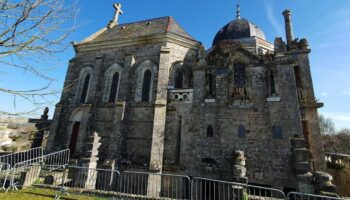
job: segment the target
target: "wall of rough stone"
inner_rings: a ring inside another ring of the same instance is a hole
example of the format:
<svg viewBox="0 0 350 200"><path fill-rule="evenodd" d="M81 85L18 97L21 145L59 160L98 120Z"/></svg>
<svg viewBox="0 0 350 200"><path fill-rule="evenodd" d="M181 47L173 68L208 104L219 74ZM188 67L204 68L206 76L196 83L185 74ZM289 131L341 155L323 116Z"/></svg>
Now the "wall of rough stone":
<svg viewBox="0 0 350 200"><path fill-rule="evenodd" d="M318 107L316 99L314 92L313 83L311 73L311 69L309 59L309 55L310 51L296 50L291 52L291 53L298 67L299 65L300 67L302 83L302 87L303 91L305 91L304 95L307 101L304 106L304 120L306 120L308 124L309 130L311 134L311 148L313 155L312 159L315 163L316 170L324 170L326 169L324 157L324 151L320 131L318 115L317 111Z"/></svg>
<svg viewBox="0 0 350 200"><path fill-rule="evenodd" d="M134 99L137 81L133 73L136 66L146 60L151 60L156 63L159 58L159 50L164 44L160 43L158 44L153 44L125 47L118 49L108 49L100 51L77 53L76 57L71 62L67 72L63 95L56 111L54 121L59 122L52 129L51 137L56 137L52 139L51 148L67 148L67 141L69 145L70 136L68 119L74 110L84 107L92 107L95 114L94 122L89 121L88 124L94 124L94 128L101 134L102 138L101 152L104 152L102 157L109 157L107 154L111 136L115 131L115 126L118 121L112 120L115 115L122 116L123 109L118 109L117 106L103 102L104 88L106 80L104 76L98 77L92 76L90 84L89 93L94 95L89 96L85 106L75 101L77 88L79 83L78 76L80 72L84 67L89 66L93 68L96 73L103 74L114 62L124 67L125 63L125 55L130 53L134 56L135 62L131 69L124 69L122 74L119 88L118 101L128 101L129 99ZM144 131L142 136L134 137L134 132L140 132L131 130L130 138L146 142L140 145L149 148L149 141L143 140L143 136L150 137L152 128L153 109L150 103L142 104L138 104L131 100L132 104L130 110L130 117L134 119L131 123L132 127L137 127ZM102 64L96 67L96 57L102 57ZM147 151L138 150L147 154ZM83 131L89 132L88 128ZM149 125L146 128L147 120ZM155 93L155 88L152 89ZM83 141L79 140L78 143ZM97 98L92 98L92 96Z"/></svg>
<svg viewBox="0 0 350 200"><path fill-rule="evenodd" d="M60 102L56 110L54 119L55 124L52 128L51 140L49 150L60 149L68 147L70 140L70 134L72 123L68 123L70 115L76 110L84 107L91 108L91 112L84 114L88 119L88 127L83 126L83 133L79 133L79 139L77 145L77 157L82 155L84 140L83 136L87 137L91 131L97 131L101 139L101 143L99 156L101 161L108 158L123 158L126 162L142 166L148 166L151 148L154 113L154 101L157 89L158 67L161 46L168 46L171 50L171 64L179 61L186 62L191 59L192 64L196 59L196 51L183 46L177 45L170 43L157 43L126 47L118 49L111 49L89 52L77 53L76 57L72 60L67 72L65 84L65 89ZM135 101L137 95L140 95L140 74L137 70L139 65L146 61L149 61L155 64L156 68L154 74L151 102L141 102ZM115 63L123 68L121 74L117 102L128 102L122 106L105 102L106 80L105 72ZM87 66L91 67L98 76L92 75L89 91L89 96L85 106L76 101L78 88L80 87L78 74ZM133 61L132 65L127 68L130 63L127 63L126 56L131 56ZM97 66L97 56L101 63ZM128 121L123 121L127 117Z"/></svg>
<svg viewBox="0 0 350 200"><path fill-rule="evenodd" d="M98 156L100 164L107 159L116 159L118 164L123 164L130 168L140 168L147 169L150 164L150 159L156 147L152 137L157 133L158 137L164 135L164 147L163 162L165 171L175 173L233 181L233 157L236 150L245 151L248 181L252 183L273 186L295 187L295 173L292 168L291 162L290 139L296 134L302 134L301 116L294 70L295 64L301 65L305 88L313 95L310 68L307 55L283 55L270 60L255 55L256 51L247 51L241 48L230 48L218 52L212 51L205 62L198 64L198 47L190 47L173 42L159 42L84 52L78 52L75 58L71 60L67 73L62 98L56 109L50 137L50 150L67 148L69 144L72 124L71 117L76 110L84 109L83 122L77 145L76 156L84 156L84 142L95 130L101 138ZM170 101L165 94L174 86L174 77L169 77L170 82L158 74L169 74L173 76L172 68L181 65L191 71L193 87L193 102L182 102ZM110 103L106 103L106 86L108 69L116 63L122 68L121 73L117 101ZM234 67L235 63L244 63L245 69L244 103L232 97L236 89L234 85ZM80 93L79 74L85 67L91 67L93 73L90 85L88 98L85 105L76 100ZM140 102L144 68L151 68L153 76L150 102ZM306 116L315 142L313 148L320 147L320 138L317 126L317 109L311 109ZM207 99L207 85L206 74L209 71L215 74L215 98ZM273 139L273 126L279 126L282 130L282 139ZM269 75L274 73L276 93L271 95ZM245 137L239 137L239 126L245 127ZM208 125L213 128L213 137L208 137L207 132ZM228 73L216 74L217 68L226 69ZM168 55L162 57L162 47L167 47ZM163 62L170 63L162 67L160 72L159 64ZM163 119L165 123L165 132L161 128ZM166 118L162 117L165 110L162 106L166 108ZM323 154L320 149L316 154ZM154 113L157 108L160 114Z"/></svg>
<svg viewBox="0 0 350 200"><path fill-rule="evenodd" d="M298 100L295 83L293 67L289 65L280 65L274 66L276 88L279 101L268 101L266 72L270 66L261 66L250 64L246 67L247 93L253 102L248 105L234 105L229 92L233 84L232 65L229 65L228 75L216 76L216 102L206 103L205 98L205 70L212 68L209 66L195 69L193 73L194 91L194 104L175 102L170 102L168 107L165 158L167 164L177 164L177 169L191 175L222 179L233 180L233 154L236 149L243 150L247 157L247 173L250 182L264 185L277 186L295 187L295 175L290 165L290 138L295 134L301 134L301 127ZM272 139L272 127L275 125L281 126L283 131L283 140ZM238 138L238 128L242 124L246 129L246 138ZM214 129L214 137L207 138L206 129L210 124ZM176 155L180 146L180 156ZM181 129L179 122L181 116ZM232 63L237 62L233 59Z"/></svg>

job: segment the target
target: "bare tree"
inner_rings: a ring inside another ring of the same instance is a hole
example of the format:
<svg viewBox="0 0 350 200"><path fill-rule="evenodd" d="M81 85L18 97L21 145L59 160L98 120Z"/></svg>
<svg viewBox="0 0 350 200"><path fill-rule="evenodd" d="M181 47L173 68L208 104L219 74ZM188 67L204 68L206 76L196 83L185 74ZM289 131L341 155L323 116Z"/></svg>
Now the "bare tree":
<svg viewBox="0 0 350 200"><path fill-rule="evenodd" d="M333 120L329 118L324 117L322 114L319 114L319 122L321 134L324 135L334 134L336 133L335 128L335 126Z"/></svg>
<svg viewBox="0 0 350 200"><path fill-rule="evenodd" d="M68 1L60 0L0 0L0 64L2 72L10 71L14 69L21 70L29 76L33 76L41 79L43 84L38 88L26 89L22 90L0 85L0 93L13 95L14 106L16 106L16 98L21 98L33 104L34 110L44 105L47 101L47 97L58 94L58 91L55 91L50 87L54 79L46 74L46 70L50 67L45 66L45 58L54 58L58 54L64 52L69 45L67 38L76 28L76 16L78 12L75 0ZM0 114L15 114L4 111L0 110Z"/></svg>
<svg viewBox="0 0 350 200"><path fill-rule="evenodd" d="M342 129L334 134L324 135L323 137L323 141L324 147L326 152L339 153L350 154L350 142L349 144L350 138L350 129Z"/></svg>

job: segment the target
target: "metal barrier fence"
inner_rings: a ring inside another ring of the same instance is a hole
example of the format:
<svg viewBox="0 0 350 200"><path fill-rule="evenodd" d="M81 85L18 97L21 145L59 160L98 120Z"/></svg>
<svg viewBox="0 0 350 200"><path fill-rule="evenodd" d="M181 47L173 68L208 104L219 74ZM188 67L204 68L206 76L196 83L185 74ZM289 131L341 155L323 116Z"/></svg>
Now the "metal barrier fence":
<svg viewBox="0 0 350 200"><path fill-rule="evenodd" d="M102 198L105 197L117 197L117 187L119 176L119 172L115 170L97 169L88 168L84 167L72 166L65 166L52 170L46 170L46 172L40 174L40 178L38 182L32 185L36 186L47 187L61 190L57 195L56 198L60 196L64 196L68 193L76 194L81 195L93 196Z"/></svg>
<svg viewBox="0 0 350 200"><path fill-rule="evenodd" d="M257 186L232 182L221 181L212 179L194 177L192 181L192 200L233 200L256 199L268 199L270 200L285 199L285 195L283 191L277 189L261 187Z"/></svg>
<svg viewBox="0 0 350 200"><path fill-rule="evenodd" d="M190 199L191 179L187 176L167 174L152 173L146 172L136 172L124 171L126 172L121 172L118 191L120 195L119 198L136 199Z"/></svg>
<svg viewBox="0 0 350 200"><path fill-rule="evenodd" d="M42 159L43 163L35 163L27 162L29 164L22 167L12 168L11 172L13 172L12 181L16 190L18 185L22 188L31 187L42 187L57 190L57 194L55 198L63 197L68 193L86 196L92 196L104 199L125 199L130 200L134 199L181 200L261 200L346 200L339 197L333 197L291 192L286 196L282 190L238 183L222 181L211 179L195 177L191 179L187 176L178 175L128 171L122 172L115 170L99 169L95 169L83 167L62 165L55 165L61 163L56 160L48 159L51 155L56 158L58 154L68 153L69 158L69 151L65 150L57 153L47 155L47 157ZM14 184L17 178L17 185ZM14 172L21 169L18 173Z"/></svg>
<svg viewBox="0 0 350 200"><path fill-rule="evenodd" d="M43 167L49 170L54 170L63 166L68 165L70 153L69 149L56 152L50 154L24 161L24 162L17 163L12 167L11 172L11 176L10 185L7 189L7 191L10 189L18 190L17 187L28 187L32 185L38 178Z"/></svg>
<svg viewBox="0 0 350 200"><path fill-rule="evenodd" d="M310 194L295 192L291 192L287 194L287 199L290 200L345 200L345 198L341 198L340 196L335 197L325 196Z"/></svg>
<svg viewBox="0 0 350 200"><path fill-rule="evenodd" d="M5 185L8 179L10 168L10 164L6 163L1 163L0 161L0 189L5 189Z"/></svg>
<svg viewBox="0 0 350 200"><path fill-rule="evenodd" d="M43 156L43 151L42 147L37 147L39 148L35 148L23 151L0 156L0 163L6 163L10 165L10 167L13 167L15 164L20 163L25 161L34 159Z"/></svg>

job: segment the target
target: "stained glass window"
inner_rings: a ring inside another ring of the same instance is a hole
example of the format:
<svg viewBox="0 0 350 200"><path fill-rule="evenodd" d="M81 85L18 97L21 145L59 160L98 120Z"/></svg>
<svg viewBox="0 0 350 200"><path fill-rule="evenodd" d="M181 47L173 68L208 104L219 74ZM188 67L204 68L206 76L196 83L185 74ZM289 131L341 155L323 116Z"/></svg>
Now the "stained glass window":
<svg viewBox="0 0 350 200"><path fill-rule="evenodd" d="M184 74L182 70L180 69L178 69L175 74L175 88L181 89L182 87L183 89L183 84Z"/></svg>
<svg viewBox="0 0 350 200"><path fill-rule="evenodd" d="M117 71L113 76L111 86L109 100L108 102L114 102L116 99L118 89L119 79L119 74Z"/></svg>
<svg viewBox="0 0 350 200"><path fill-rule="evenodd" d="M208 126L207 129L207 137L213 137L213 127L212 126Z"/></svg>
<svg viewBox="0 0 350 200"><path fill-rule="evenodd" d="M152 72L149 70L147 70L144 74L142 90L142 101L148 102L150 99L151 83L152 76Z"/></svg>
<svg viewBox="0 0 350 200"><path fill-rule="evenodd" d="M283 139L283 136L282 127L278 126L273 126L272 130L273 132L273 139Z"/></svg>
<svg viewBox="0 0 350 200"><path fill-rule="evenodd" d="M90 74L87 74L85 77L82 91L81 96L80 103L85 103L86 101L88 91L90 79Z"/></svg>
<svg viewBox="0 0 350 200"><path fill-rule="evenodd" d="M244 139L246 138L246 130L244 126L242 125L241 124L238 128L238 137Z"/></svg>
<svg viewBox="0 0 350 200"><path fill-rule="evenodd" d="M244 87L245 83L245 66L243 64L239 63L237 63L234 67L234 85L238 87Z"/></svg>

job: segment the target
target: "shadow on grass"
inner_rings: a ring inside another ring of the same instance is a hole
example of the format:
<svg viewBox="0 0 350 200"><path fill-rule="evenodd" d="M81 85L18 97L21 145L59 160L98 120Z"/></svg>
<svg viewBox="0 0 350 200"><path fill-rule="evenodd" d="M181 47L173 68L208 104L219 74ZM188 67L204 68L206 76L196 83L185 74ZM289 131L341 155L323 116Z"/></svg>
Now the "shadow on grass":
<svg viewBox="0 0 350 200"><path fill-rule="evenodd" d="M55 195L49 194L44 194L32 192L24 192L22 193L38 196L52 198L54 199L55 197ZM69 200L78 200L80 199L73 198L69 198L62 196L60 196L60 199Z"/></svg>

